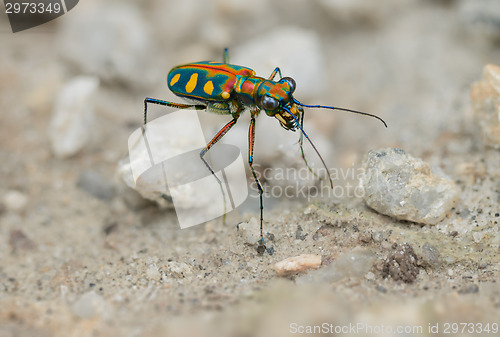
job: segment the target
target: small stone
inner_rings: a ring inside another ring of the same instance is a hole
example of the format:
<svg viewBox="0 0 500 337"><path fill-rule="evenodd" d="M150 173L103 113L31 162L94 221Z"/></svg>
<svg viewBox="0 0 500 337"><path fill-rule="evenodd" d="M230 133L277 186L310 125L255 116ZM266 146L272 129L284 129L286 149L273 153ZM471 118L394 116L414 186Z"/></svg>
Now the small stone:
<svg viewBox="0 0 500 337"><path fill-rule="evenodd" d="M362 178L362 183L364 190L364 199L368 206L380 213L393 217L397 219L432 225L439 223L455 205L458 197L458 189L452 180L440 177L431 173L429 165L421 160L407 154L402 149L388 148L369 152L365 157L363 163L364 172Z"/></svg>
<svg viewBox="0 0 500 337"><path fill-rule="evenodd" d="M106 304L104 300L100 295L93 291L84 294L74 303L72 307L72 311L77 317L84 318L90 318L98 315L102 315L104 313Z"/></svg>
<svg viewBox="0 0 500 337"><path fill-rule="evenodd" d="M479 292L479 288L478 285L474 284L470 284L470 285L465 286L458 291L459 294L472 294L477 293Z"/></svg>
<svg viewBox="0 0 500 337"><path fill-rule="evenodd" d="M279 276L284 276L297 273L303 272L307 270L312 268L317 269L321 264L321 256L312 254L303 254L298 256L288 258L279 262L275 264L274 269Z"/></svg>
<svg viewBox="0 0 500 337"><path fill-rule="evenodd" d="M368 243L372 241L373 239L372 234L370 233L365 232L361 232L358 237L358 240L363 243Z"/></svg>
<svg viewBox="0 0 500 337"><path fill-rule="evenodd" d="M364 276L371 268L375 260L374 254L368 250L358 247L340 256L335 262L335 268L342 273L347 277L355 277L359 278Z"/></svg>
<svg viewBox="0 0 500 337"><path fill-rule="evenodd" d="M318 270L299 277L295 280L297 284L320 283L329 283L339 281L347 277L351 277L360 278L367 274L371 269L376 258L374 254L369 250L357 247L351 251L347 252L336 259L333 263Z"/></svg>
<svg viewBox="0 0 500 337"><path fill-rule="evenodd" d="M158 268L155 264L153 264L149 266L146 271L146 275L149 279L157 282L161 280L162 276Z"/></svg>
<svg viewBox="0 0 500 337"><path fill-rule="evenodd" d="M19 191L15 190L8 190L4 195L2 199L4 205L6 209L12 211L17 212L21 211L25 208L28 203L28 196L23 193Z"/></svg>
<svg viewBox="0 0 500 337"><path fill-rule="evenodd" d="M484 78L489 85L499 94L500 94L500 67L490 64L485 66L483 70L483 74Z"/></svg>
<svg viewBox="0 0 500 337"><path fill-rule="evenodd" d="M9 243L13 251L26 250L32 250L36 248L36 243L34 242L28 237L26 235L22 230L16 230L18 229L14 230L10 231L9 239Z"/></svg>
<svg viewBox="0 0 500 337"><path fill-rule="evenodd" d="M458 3L458 13L460 18L463 22L467 30L475 34L475 37L483 37L492 41L492 42L496 42L500 41L500 31L498 27L500 26L500 7L497 0L477 0L473 1L467 0L460 0Z"/></svg>
<svg viewBox="0 0 500 337"><path fill-rule="evenodd" d="M155 184L153 180L145 186L144 184L139 187L135 183L131 164L129 158L127 158L119 161L117 169L117 174L119 178L120 186L120 194L123 198L127 206L136 210L145 208L152 204L152 202L156 203L160 208L173 208L173 201L167 189L163 188L162 184Z"/></svg>
<svg viewBox="0 0 500 337"><path fill-rule="evenodd" d="M49 127L49 134L52 150L57 157L68 157L74 155L83 148L90 139L93 132L94 116L93 110L94 104L92 97L97 90L99 85L99 80L97 77L85 76L81 76L72 80L65 85L61 91L57 99Z"/></svg>
<svg viewBox="0 0 500 337"><path fill-rule="evenodd" d="M192 267L187 264L183 262L176 262L172 261L167 263L166 268L167 266L167 276L170 276L176 278L183 278L190 277L192 274Z"/></svg>
<svg viewBox="0 0 500 337"><path fill-rule="evenodd" d="M375 278L375 274L372 272L368 272L365 276L366 279L369 280L374 280Z"/></svg>
<svg viewBox="0 0 500 337"><path fill-rule="evenodd" d="M253 217L247 222L243 222L238 225L238 231L248 245L259 245L261 241L260 232L260 225L258 221L255 217Z"/></svg>
<svg viewBox="0 0 500 337"><path fill-rule="evenodd" d="M308 233L302 234L303 232L303 230L301 226L299 224L297 227L296 235L296 239L299 240L303 241L307 237Z"/></svg>
<svg viewBox="0 0 500 337"><path fill-rule="evenodd" d="M406 244L394 244L393 249L383 263L382 275L384 278L389 276L396 281L402 281L406 283L412 283L416 278L419 272L418 267L418 262L417 257L413 249L409 244L405 243Z"/></svg>
<svg viewBox="0 0 500 337"><path fill-rule="evenodd" d="M484 235L482 232L473 232L472 234L474 242L477 243L478 243L483 239Z"/></svg>
<svg viewBox="0 0 500 337"><path fill-rule="evenodd" d="M474 117L482 136L484 143L489 146L499 149L500 147L500 67L498 66L489 64L484 67L483 72L483 80L480 81L473 84L471 88L471 101L474 112Z"/></svg>
<svg viewBox="0 0 500 337"><path fill-rule="evenodd" d="M422 252L419 261L420 264L424 266L428 266L432 268L438 268L442 261L440 257L440 253L438 249L434 246L428 243L425 243L422 248Z"/></svg>
<svg viewBox="0 0 500 337"><path fill-rule="evenodd" d="M84 171L80 176L77 183L77 186L86 192L95 197L101 200L110 200L114 198L116 192L114 186L99 173L94 171Z"/></svg>
<svg viewBox="0 0 500 337"><path fill-rule="evenodd" d="M141 87L150 80L153 67L139 65L154 64L155 46L150 43L150 35L147 30L147 25L138 7L128 3L117 7L109 4L102 4L102 6L79 6L80 15L76 16L71 20L61 21L60 34L57 42L63 58L80 72L97 76L106 82L120 82L132 87Z"/></svg>

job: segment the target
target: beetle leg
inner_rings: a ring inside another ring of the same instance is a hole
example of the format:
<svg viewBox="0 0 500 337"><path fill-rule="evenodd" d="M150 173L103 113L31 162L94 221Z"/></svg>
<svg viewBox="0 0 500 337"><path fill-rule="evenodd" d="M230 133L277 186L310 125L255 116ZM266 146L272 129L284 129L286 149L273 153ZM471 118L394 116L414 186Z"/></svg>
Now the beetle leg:
<svg viewBox="0 0 500 337"><path fill-rule="evenodd" d="M224 49L223 58L223 63L229 64L229 53L228 48L226 48Z"/></svg>
<svg viewBox="0 0 500 337"><path fill-rule="evenodd" d="M180 109L188 109L201 110L205 110L206 106L200 104L200 105L187 104L177 103L146 97L144 101L144 125L147 124L147 105L148 103L161 105Z"/></svg>
<svg viewBox="0 0 500 337"><path fill-rule="evenodd" d="M255 136L255 117L256 116L252 115L250 124L249 129L249 154L248 163L255 181L257 185L259 191L260 209L260 233L261 241L259 246L257 249L258 251L263 253L266 249L266 248L263 236L263 189L261 185L253 167L253 156ZM272 250L268 250L269 253L272 254Z"/></svg>
<svg viewBox="0 0 500 337"><path fill-rule="evenodd" d="M321 179L312 169L308 163L307 159L306 159L303 147L303 135L304 134L300 133L299 141L299 145L301 153L301 156L306 166L311 173L317 178L321 180ZM304 111L303 109L299 107L300 111L301 111L300 120L300 124L303 128L304 113Z"/></svg>
<svg viewBox="0 0 500 337"><path fill-rule="evenodd" d="M269 78L269 80L274 80L274 78L278 72L279 75L281 80L282 76L281 71L279 67L276 67L272 73L271 74Z"/></svg>
<svg viewBox="0 0 500 337"><path fill-rule="evenodd" d="M240 115L234 115L232 120L223 127L206 146L200 153L200 157L208 169L217 181L220 187L223 196L224 202L224 208L223 223L225 223L226 205L226 200L224 191L222 183L213 170L210 165L205 159L204 157L208 150L220 140L236 123Z"/></svg>
<svg viewBox="0 0 500 337"><path fill-rule="evenodd" d="M214 174L213 170L211 168L208 164L203 158L207 151L221 139L236 123L239 117L239 115L233 115L233 119L222 128L213 138L200 153L200 156L210 170L212 174Z"/></svg>

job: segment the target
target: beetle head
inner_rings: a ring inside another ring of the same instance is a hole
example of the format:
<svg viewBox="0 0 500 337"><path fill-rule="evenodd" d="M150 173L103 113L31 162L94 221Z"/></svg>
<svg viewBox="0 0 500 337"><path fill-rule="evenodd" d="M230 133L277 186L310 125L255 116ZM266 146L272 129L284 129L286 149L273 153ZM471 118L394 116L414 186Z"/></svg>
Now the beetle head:
<svg viewBox="0 0 500 337"><path fill-rule="evenodd" d="M265 111L267 115L277 118L283 128L294 131L298 127L297 122L300 112L302 109L294 103L293 97L292 95L295 89L296 85L295 81L289 77L283 77L280 81L276 82L269 80L264 80L259 86L257 93L257 97L256 101L258 106ZM295 118L289 114L293 113ZM283 109L283 107L287 107L287 109Z"/></svg>

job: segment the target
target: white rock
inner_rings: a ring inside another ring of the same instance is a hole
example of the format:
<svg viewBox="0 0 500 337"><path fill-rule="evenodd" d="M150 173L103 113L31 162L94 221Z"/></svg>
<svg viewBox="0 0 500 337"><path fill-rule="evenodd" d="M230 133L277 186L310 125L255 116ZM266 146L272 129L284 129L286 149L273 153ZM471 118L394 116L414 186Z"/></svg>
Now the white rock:
<svg viewBox="0 0 500 337"><path fill-rule="evenodd" d="M459 192L455 184L452 180L431 174L429 165L421 160L413 157L400 149L388 148L370 152L364 157L363 167L364 171L361 182L364 189L364 199L368 206L382 214L388 215L400 220L406 220L419 223L434 225L441 221L456 203Z"/></svg>
<svg viewBox="0 0 500 337"><path fill-rule="evenodd" d="M99 81L97 77L81 76L72 80L63 87L56 102L49 128L49 136L54 154L59 157L67 157L75 154L84 147L90 138L93 130L94 116L93 109L94 105L93 96L97 90L99 85Z"/></svg>
<svg viewBox="0 0 500 337"><path fill-rule="evenodd" d="M375 255L368 250L358 247L357 247L352 250L340 256L334 263L336 269L344 274L344 275L352 277L363 277L371 268L375 260Z"/></svg>
<svg viewBox="0 0 500 337"><path fill-rule="evenodd" d="M118 6L106 3L89 2L78 6L78 10L73 12L71 20L63 20L59 30L61 34L58 41L62 57L78 68L81 72L98 76L105 81L121 81L130 86L144 84L153 70L146 65L153 63L152 59L156 54L150 41L145 20L141 17L139 8L129 4L123 3Z"/></svg>
<svg viewBox="0 0 500 337"><path fill-rule="evenodd" d="M480 232L473 232L472 234L474 242L479 243L483 238L484 237L484 233Z"/></svg>
<svg viewBox="0 0 500 337"><path fill-rule="evenodd" d="M135 182L129 157L118 162L117 171L117 175L122 186L123 192L128 204L133 207L141 208L145 205L143 201L145 199L153 201L158 204L162 208L170 208L174 206L170 194L164 183L163 185L154 180L143 180L143 184L138 188Z"/></svg>
<svg viewBox="0 0 500 337"><path fill-rule="evenodd" d="M162 276L156 264L153 264L149 266L146 271L146 276L149 278L147 279L153 280L159 282Z"/></svg>
<svg viewBox="0 0 500 337"><path fill-rule="evenodd" d="M167 270L167 276L168 276L180 279L183 278L188 278L188 279L192 276L193 272L191 266L183 262L179 262L171 261L166 264Z"/></svg>
<svg viewBox="0 0 500 337"><path fill-rule="evenodd" d="M10 190L5 193L5 194L2 199L3 203L6 208L7 209L13 211L19 211L25 208L28 202L28 196L23 193L16 190Z"/></svg>
<svg viewBox="0 0 500 337"><path fill-rule="evenodd" d="M258 220L254 217L253 217L247 222L243 222L238 225L238 230L240 234L245 240L246 243L250 245L257 245L259 244L261 240L260 235L260 225Z"/></svg>
<svg viewBox="0 0 500 337"><path fill-rule="evenodd" d="M471 88L471 101L474 112L475 121L478 125L478 129L481 133L484 143L489 146L499 149L500 147L500 66L489 64L483 68L483 80L474 83Z"/></svg>
<svg viewBox="0 0 500 337"><path fill-rule="evenodd" d="M373 253L365 249L363 249L358 247L342 255L331 264L319 270L311 272L296 279L296 284L319 283L329 283L339 281L347 277L353 277L360 278L367 274L372 267L376 257Z"/></svg>
<svg viewBox="0 0 500 337"><path fill-rule="evenodd" d="M102 315L105 311L106 304L104 299L98 294L93 291L84 294L73 304L72 309L73 313L78 317L83 318L90 318L98 315Z"/></svg>

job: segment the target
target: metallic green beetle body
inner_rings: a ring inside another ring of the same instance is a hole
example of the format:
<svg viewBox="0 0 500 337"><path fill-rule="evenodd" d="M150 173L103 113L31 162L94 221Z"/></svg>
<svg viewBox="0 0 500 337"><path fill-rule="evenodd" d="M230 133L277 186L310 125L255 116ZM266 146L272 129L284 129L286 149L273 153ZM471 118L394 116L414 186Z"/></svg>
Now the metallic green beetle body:
<svg viewBox="0 0 500 337"><path fill-rule="evenodd" d="M259 190L260 208L260 244L257 250L261 252L267 250L272 255L272 248L266 248L263 233L263 190L253 167L253 155L255 136L255 124L256 118L260 111L264 110L267 115L278 119L282 127L290 131L300 130L301 134L299 144L303 160L308 168L312 172L306 160L303 149L303 136L308 140L319 157L324 167L328 168L316 148L303 129L304 107L315 108L336 109L378 118L387 127L386 123L378 116L358 111L330 106L314 105L307 105L300 102L292 96L296 85L294 80L289 77L282 77L280 69L276 67L268 79L256 76L254 71L250 68L228 64L228 53L226 48L223 63L207 61L187 64L175 67L170 71L167 77L168 86L174 94L187 100L189 104L178 103L147 97L144 101L144 124L147 124L147 103L157 104L174 108L204 110L232 116L232 120L225 125L200 152L200 157L219 184L223 194L222 184L204 157L207 152L214 145L235 125L242 112L246 109L250 110L251 117L248 135L248 163L255 181ZM273 81L278 73L280 77L280 81ZM333 183L330 176L328 176L332 189Z"/></svg>
<svg viewBox="0 0 500 337"><path fill-rule="evenodd" d="M295 130L297 126L296 120L299 116L299 110L293 102L292 95L295 85L293 79L286 77L277 82L272 80L279 70L275 70L269 79L256 76L254 71L250 68L224 63L206 61L187 64L175 67L168 73L167 80L170 90L175 94L193 103L206 105L208 110L212 112L237 116L246 108L250 109L252 115L256 115L263 109L268 115L276 117L284 128L288 130ZM286 107L296 116L294 118L282 107Z"/></svg>

